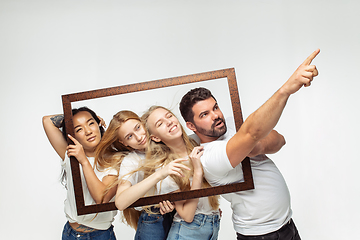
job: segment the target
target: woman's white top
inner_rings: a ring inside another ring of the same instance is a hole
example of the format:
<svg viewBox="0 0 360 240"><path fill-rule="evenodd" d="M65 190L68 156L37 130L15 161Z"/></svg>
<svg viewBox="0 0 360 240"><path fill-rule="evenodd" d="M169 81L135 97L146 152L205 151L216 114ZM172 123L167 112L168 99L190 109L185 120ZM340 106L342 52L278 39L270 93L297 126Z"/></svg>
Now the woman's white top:
<svg viewBox="0 0 360 240"><path fill-rule="evenodd" d="M95 229L102 230L106 230L111 226L117 211L111 211L92 214L82 215L78 216L77 211L74 191L73 180L71 172L71 168L70 159L65 152L65 159L61 163L62 168L65 170L67 178L66 180L67 190L67 198L64 203L64 209L66 216L67 220L71 223L75 222ZM96 204L90 193L86 183L81 164L80 165L80 172L83 191L85 205L91 205ZM114 169L106 169L103 171L98 171L95 167L94 171L99 180L102 181L103 178L108 175L117 175L117 171ZM92 167L94 165L94 157L87 157ZM110 201L114 201L114 197L113 199Z"/></svg>
<svg viewBox="0 0 360 240"><path fill-rule="evenodd" d="M171 176L167 176L166 178L161 181L158 182L156 188L157 194L164 194L173 192L179 190L179 187L175 182ZM202 197L204 198L199 198L199 200L195 213L195 215L200 214L208 215L219 214L219 210L213 210L209 203L209 201L208 197ZM183 220L180 215L177 212L174 217L173 221L179 222ZM192 182L192 178L190 178L191 184Z"/></svg>
<svg viewBox="0 0 360 240"><path fill-rule="evenodd" d="M140 166L145 157L145 154L140 152L134 151L133 151L124 157L120 166L119 175L119 179L125 180L129 181L132 185L134 185L144 179L144 173L141 171L136 171Z"/></svg>

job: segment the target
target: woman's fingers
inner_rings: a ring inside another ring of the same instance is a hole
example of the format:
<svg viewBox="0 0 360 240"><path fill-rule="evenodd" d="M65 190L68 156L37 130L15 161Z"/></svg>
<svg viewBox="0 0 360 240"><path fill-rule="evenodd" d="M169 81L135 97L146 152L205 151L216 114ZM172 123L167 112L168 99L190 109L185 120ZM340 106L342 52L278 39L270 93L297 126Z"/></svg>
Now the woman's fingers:
<svg viewBox="0 0 360 240"><path fill-rule="evenodd" d="M69 134L68 133L68 137L72 140L75 145L79 145L80 144L74 137Z"/></svg>
<svg viewBox="0 0 360 240"><path fill-rule="evenodd" d="M160 207L160 212L162 215L173 211L174 207L174 206L170 201L166 200L167 201L163 201L159 203Z"/></svg>
<svg viewBox="0 0 360 240"><path fill-rule="evenodd" d="M197 158L199 158L203 155L204 151L203 150L203 146L197 146L199 147L195 147L192 151L189 156L190 159Z"/></svg>
<svg viewBox="0 0 360 240"><path fill-rule="evenodd" d="M99 126L104 126L102 127L106 128L106 124L104 120L102 120L104 119L98 116L96 117L98 117L100 121Z"/></svg>

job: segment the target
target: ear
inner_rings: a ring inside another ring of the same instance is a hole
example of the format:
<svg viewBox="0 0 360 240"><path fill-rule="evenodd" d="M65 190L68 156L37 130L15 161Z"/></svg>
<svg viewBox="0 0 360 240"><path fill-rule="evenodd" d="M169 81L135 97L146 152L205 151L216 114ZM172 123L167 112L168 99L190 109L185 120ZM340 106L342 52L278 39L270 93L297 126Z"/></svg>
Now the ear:
<svg viewBox="0 0 360 240"><path fill-rule="evenodd" d="M160 138L153 135L150 136L151 140L153 140L155 142L161 142L161 139Z"/></svg>
<svg viewBox="0 0 360 240"><path fill-rule="evenodd" d="M187 128L193 131L193 132L197 132L195 131L197 130L195 125L191 122L186 122L186 124Z"/></svg>

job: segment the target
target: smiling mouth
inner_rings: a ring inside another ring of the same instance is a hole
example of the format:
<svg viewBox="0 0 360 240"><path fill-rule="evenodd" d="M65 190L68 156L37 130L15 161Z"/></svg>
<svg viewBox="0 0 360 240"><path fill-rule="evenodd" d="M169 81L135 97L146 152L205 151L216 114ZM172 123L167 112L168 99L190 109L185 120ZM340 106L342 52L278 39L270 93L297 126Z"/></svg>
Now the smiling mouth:
<svg viewBox="0 0 360 240"><path fill-rule="evenodd" d="M89 138L88 137L87 141L90 142L94 141L96 138L96 136L94 136Z"/></svg>
<svg viewBox="0 0 360 240"><path fill-rule="evenodd" d="M170 128L169 132L171 133L172 132L176 129L177 129L177 125L174 125L174 126Z"/></svg>
<svg viewBox="0 0 360 240"><path fill-rule="evenodd" d="M143 139L139 144L140 145L144 145L145 144L147 139L146 138L145 136Z"/></svg>

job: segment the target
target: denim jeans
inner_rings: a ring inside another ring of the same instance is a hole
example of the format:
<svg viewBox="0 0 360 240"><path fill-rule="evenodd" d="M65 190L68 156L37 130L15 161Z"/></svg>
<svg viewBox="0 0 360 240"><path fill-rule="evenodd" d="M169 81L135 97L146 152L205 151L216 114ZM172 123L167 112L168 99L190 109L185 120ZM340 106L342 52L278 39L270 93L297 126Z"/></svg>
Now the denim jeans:
<svg viewBox="0 0 360 240"><path fill-rule="evenodd" d="M286 240L301 240L301 239L298 232L296 227L292 219L291 220L278 230L264 235L252 236L245 236L238 233L237 234L237 240Z"/></svg>
<svg viewBox="0 0 360 240"><path fill-rule="evenodd" d="M106 230L98 230L91 232L87 233L79 232L75 231L70 225L68 221L64 227L63 233L62 236L62 240L88 240L92 239L97 240L116 240L116 238L113 230L113 226Z"/></svg>
<svg viewBox="0 0 360 240"><path fill-rule="evenodd" d="M164 229L163 224L164 219L162 215L160 214L149 214L144 211L142 211L138 221L137 229L134 240L162 240L166 239L166 234L167 234Z"/></svg>
<svg viewBox="0 0 360 240"><path fill-rule="evenodd" d="M194 216L194 220L190 223L184 222L186 221L176 222L174 221L169 232L167 240L184 240L182 239L190 240L194 239L195 240L215 240L218 238L218 234L220 225L220 216L216 214L217 215L210 215L198 214Z"/></svg>

